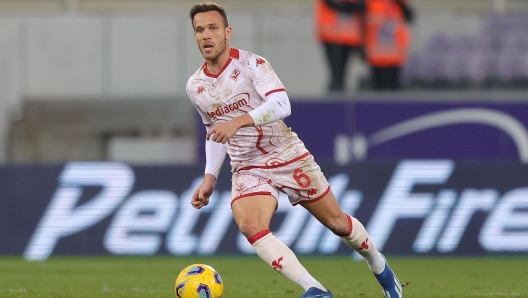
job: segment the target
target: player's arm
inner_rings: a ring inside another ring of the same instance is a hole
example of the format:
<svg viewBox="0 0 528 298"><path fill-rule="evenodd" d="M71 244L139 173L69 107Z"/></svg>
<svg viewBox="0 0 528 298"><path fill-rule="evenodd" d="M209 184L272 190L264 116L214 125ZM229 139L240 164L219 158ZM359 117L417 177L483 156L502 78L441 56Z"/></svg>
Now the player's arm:
<svg viewBox="0 0 528 298"><path fill-rule="evenodd" d="M223 144L209 140L206 140L205 144L206 162L205 171L204 176L208 176L206 175L213 176L209 178L214 178L214 182L218 176L226 156L227 150ZM208 133L211 129L211 127L207 127Z"/></svg>
<svg viewBox="0 0 528 298"><path fill-rule="evenodd" d="M285 91L281 90L280 92L274 92L268 95L262 105L251 111L235 118L229 121L217 124L213 128L209 130L206 136L208 140L220 143L224 143L237 133L236 132L242 127L259 126L271 123L283 119L291 114L291 108L289 99Z"/></svg>
<svg viewBox="0 0 528 298"><path fill-rule="evenodd" d="M205 143L206 161L205 171L203 180L201 184L194 192L192 196L191 203L195 208L199 209L209 203L209 198L215 190L215 183L225 159L227 150L224 144L216 142L207 139Z"/></svg>
<svg viewBox="0 0 528 298"><path fill-rule="evenodd" d="M254 121L254 126L259 126L275 122L283 119L291 114L291 108L289 99L283 84L278 77L270 63L264 58L256 55L247 66L251 69L253 86L264 101L260 106L249 112L249 114Z"/></svg>
<svg viewBox="0 0 528 298"><path fill-rule="evenodd" d="M193 207L199 209L205 206L209 203L209 198L213 192L215 187L215 183L226 156L226 151L225 145L206 140L205 145L206 159L206 163L204 175L202 183L194 190L191 199L191 203ZM195 108L201 117L206 129L209 131L213 124L209 116L201 110L199 106L193 101L191 96L192 92L187 88L187 92Z"/></svg>
<svg viewBox="0 0 528 298"><path fill-rule="evenodd" d="M264 103L255 109L248 113L254 121L254 126L259 126L267 124L284 119L291 114L291 107L289 99L285 91L281 90L281 91L272 93L266 96Z"/></svg>
<svg viewBox="0 0 528 298"><path fill-rule="evenodd" d="M195 208L199 209L209 203L209 198L215 190L215 183L220 171L226 156L227 149L222 143L218 143L207 139L205 143L206 163L204 177L201 185L197 187L192 196L191 203ZM207 130L210 131L210 126L207 126Z"/></svg>

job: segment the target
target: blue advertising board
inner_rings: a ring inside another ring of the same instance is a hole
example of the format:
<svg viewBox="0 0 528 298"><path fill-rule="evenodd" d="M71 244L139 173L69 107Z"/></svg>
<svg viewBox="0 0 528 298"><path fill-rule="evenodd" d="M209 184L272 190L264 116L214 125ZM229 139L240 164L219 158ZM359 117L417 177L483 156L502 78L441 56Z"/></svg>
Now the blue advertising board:
<svg viewBox="0 0 528 298"><path fill-rule="evenodd" d="M528 162L528 104L521 102L500 103L482 102L421 102L417 101L407 102L378 102L374 101L334 102L316 101L318 102L292 102L292 114L284 120L301 138L318 162L347 164L353 161L395 161L403 159L434 159L515 161ZM203 147L205 131L200 125L199 149ZM200 156L204 160L203 148Z"/></svg>
<svg viewBox="0 0 528 298"><path fill-rule="evenodd" d="M145 255L168 254L173 255L250 254L255 253L245 238L239 233L231 214L230 175L228 167L223 168L210 204L199 210L192 208L190 201L191 194L203 177L203 166L132 166L122 163L86 162L74 162L63 165L17 166L0 166L0 255L22 255L29 260L44 260L53 255ZM458 162L448 159L419 159L394 162L365 162L343 166L320 164L343 210L363 222L376 246L384 253L398 255L476 255L514 253L528 254L528 179L528 165L515 162ZM292 207L286 197L281 197L271 228L275 235L299 254L352 254L351 250L336 236L327 230L300 206Z"/></svg>

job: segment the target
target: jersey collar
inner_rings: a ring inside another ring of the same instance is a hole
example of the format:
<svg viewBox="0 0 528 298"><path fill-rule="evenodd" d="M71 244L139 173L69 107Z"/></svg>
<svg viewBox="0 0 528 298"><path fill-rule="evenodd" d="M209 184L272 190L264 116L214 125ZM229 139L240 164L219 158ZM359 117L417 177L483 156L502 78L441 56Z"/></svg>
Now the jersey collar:
<svg viewBox="0 0 528 298"><path fill-rule="evenodd" d="M232 59L239 59L239 50L235 48L231 48L230 57L225 64L221 70L218 74L211 74L207 72L206 63L208 62L204 62L203 66L202 64L202 69L204 74L209 77L216 78L220 76L223 72L229 65L231 63Z"/></svg>

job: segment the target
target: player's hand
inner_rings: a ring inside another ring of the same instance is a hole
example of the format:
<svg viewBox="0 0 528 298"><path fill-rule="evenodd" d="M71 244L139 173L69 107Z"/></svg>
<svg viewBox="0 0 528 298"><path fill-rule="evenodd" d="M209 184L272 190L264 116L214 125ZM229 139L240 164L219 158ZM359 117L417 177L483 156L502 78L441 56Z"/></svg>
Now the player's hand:
<svg viewBox="0 0 528 298"><path fill-rule="evenodd" d="M225 122L219 123L215 125L208 131L206 135L206 139L209 140L224 144L232 137L236 134L238 130L242 127L254 126L254 122L252 118L247 112L242 115Z"/></svg>
<svg viewBox="0 0 528 298"><path fill-rule="evenodd" d="M239 126L235 124L233 120L230 121L219 123L215 125L207 132L206 139L209 140L224 144L232 137L235 135L239 128Z"/></svg>
<svg viewBox="0 0 528 298"><path fill-rule="evenodd" d="M191 203L194 208L199 209L209 204L209 198L214 190L215 182L216 178L210 174L205 174L204 179L200 186L199 185L193 193L191 200Z"/></svg>

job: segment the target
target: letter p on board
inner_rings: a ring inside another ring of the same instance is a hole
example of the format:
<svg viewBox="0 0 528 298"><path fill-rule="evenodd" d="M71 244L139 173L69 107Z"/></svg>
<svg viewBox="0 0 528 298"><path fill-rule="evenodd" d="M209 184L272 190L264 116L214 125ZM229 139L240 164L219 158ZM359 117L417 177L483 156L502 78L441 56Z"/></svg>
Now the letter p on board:
<svg viewBox="0 0 528 298"><path fill-rule="evenodd" d="M59 186L52 198L28 244L23 256L28 260L38 261L48 259L60 239L84 230L94 225L112 213L129 193L134 183L134 173L129 166L119 163L94 163L74 162L66 165L58 178ZM103 189L93 198L82 205L76 206L83 192L83 186L99 186Z"/></svg>

